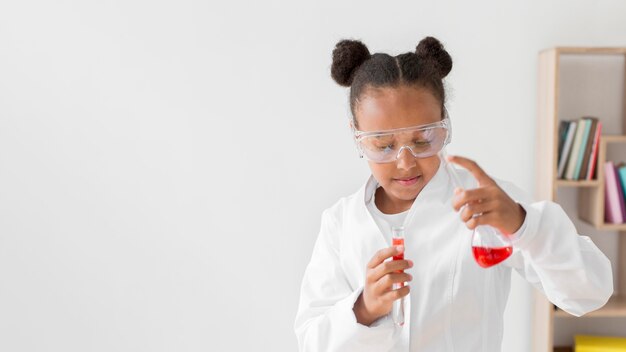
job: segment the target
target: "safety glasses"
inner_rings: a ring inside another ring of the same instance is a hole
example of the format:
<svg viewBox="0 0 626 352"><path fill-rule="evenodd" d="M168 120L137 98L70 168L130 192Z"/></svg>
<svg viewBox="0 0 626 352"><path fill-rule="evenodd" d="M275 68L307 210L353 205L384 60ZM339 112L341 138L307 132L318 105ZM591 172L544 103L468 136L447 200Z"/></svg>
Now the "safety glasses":
<svg viewBox="0 0 626 352"><path fill-rule="evenodd" d="M408 151L416 158L426 158L435 155L450 142L451 136L451 128L449 119L446 114L445 118L438 122L429 124L396 129L383 131L365 132L354 129L354 137L360 157L364 157L368 160L377 163L386 163L393 162L398 159L405 148Z"/></svg>

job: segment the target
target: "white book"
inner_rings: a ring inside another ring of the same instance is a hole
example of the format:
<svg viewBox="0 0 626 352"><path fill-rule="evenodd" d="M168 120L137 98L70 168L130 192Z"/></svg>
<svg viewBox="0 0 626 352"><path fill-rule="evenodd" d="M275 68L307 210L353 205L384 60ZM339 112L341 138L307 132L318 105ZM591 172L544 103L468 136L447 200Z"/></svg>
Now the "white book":
<svg viewBox="0 0 626 352"><path fill-rule="evenodd" d="M582 119L578 121L578 127L576 130L576 134L573 143L572 149L570 155L568 159L568 163L565 178L569 180L574 180L576 166L582 143L583 136L585 131L586 125L589 121Z"/></svg>
<svg viewBox="0 0 626 352"><path fill-rule="evenodd" d="M569 124L565 139L565 140L559 161L558 170L557 174L559 179L564 178L565 167L569 158L570 151L576 130L577 122L573 121L569 123Z"/></svg>

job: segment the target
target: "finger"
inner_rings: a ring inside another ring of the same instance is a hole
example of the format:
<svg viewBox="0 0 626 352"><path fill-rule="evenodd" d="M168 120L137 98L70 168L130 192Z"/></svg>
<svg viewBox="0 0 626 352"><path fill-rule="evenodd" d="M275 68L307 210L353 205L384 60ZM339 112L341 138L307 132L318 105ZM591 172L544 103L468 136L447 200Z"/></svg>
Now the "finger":
<svg viewBox="0 0 626 352"><path fill-rule="evenodd" d="M412 276L407 273L389 273L379 280L376 285L376 291L382 294L393 289L393 284L402 284L406 282L410 282L412 280Z"/></svg>
<svg viewBox="0 0 626 352"><path fill-rule="evenodd" d="M479 186L480 185L494 184L495 183L491 177L487 175L481 167L477 163L470 159L458 156L448 156L447 159L448 161L456 164L470 171L474 177L478 182Z"/></svg>
<svg viewBox="0 0 626 352"><path fill-rule="evenodd" d="M387 259L395 255L398 255L404 252L404 246L393 246L384 248L376 252L376 253L372 258L368 264L368 268L373 269L382 263Z"/></svg>
<svg viewBox="0 0 626 352"><path fill-rule="evenodd" d="M396 260L392 261L389 261L382 263L373 270L370 279L372 281L377 281L385 275L389 273L405 270L410 268L413 266L413 262L409 260Z"/></svg>
<svg viewBox="0 0 626 352"><path fill-rule="evenodd" d="M390 273L388 274L381 280L386 289L392 289L393 284L396 284L408 282L412 281L412 276L408 273L403 272L401 273Z"/></svg>
<svg viewBox="0 0 626 352"><path fill-rule="evenodd" d="M476 227L484 225L495 225L494 223L495 215L492 211L488 213L484 213L467 221L466 224L467 228L474 230Z"/></svg>
<svg viewBox="0 0 626 352"><path fill-rule="evenodd" d="M493 196L493 192L491 188L485 187L473 189L467 190L463 190L457 193L453 198L452 204L455 211L459 211L463 205L475 203L479 203L484 202L488 200Z"/></svg>
<svg viewBox="0 0 626 352"><path fill-rule="evenodd" d="M465 222L469 221L472 217L481 215L481 214L490 212L494 207L495 202L491 201L487 201L485 202L468 204L466 207L464 207L460 214L462 221Z"/></svg>
<svg viewBox="0 0 626 352"><path fill-rule="evenodd" d="M410 292L410 286L406 285L396 290L392 290L386 293L382 296L383 299L387 301L394 301L400 298L407 296Z"/></svg>

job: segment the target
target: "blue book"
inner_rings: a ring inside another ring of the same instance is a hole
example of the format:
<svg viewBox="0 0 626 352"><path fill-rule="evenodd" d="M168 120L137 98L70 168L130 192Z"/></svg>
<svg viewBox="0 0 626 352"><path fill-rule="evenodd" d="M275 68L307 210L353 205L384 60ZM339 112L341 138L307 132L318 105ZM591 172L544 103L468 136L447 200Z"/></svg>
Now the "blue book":
<svg viewBox="0 0 626 352"><path fill-rule="evenodd" d="M622 188L623 194L624 195L622 195L626 201L626 165L620 165L617 169L617 170Z"/></svg>

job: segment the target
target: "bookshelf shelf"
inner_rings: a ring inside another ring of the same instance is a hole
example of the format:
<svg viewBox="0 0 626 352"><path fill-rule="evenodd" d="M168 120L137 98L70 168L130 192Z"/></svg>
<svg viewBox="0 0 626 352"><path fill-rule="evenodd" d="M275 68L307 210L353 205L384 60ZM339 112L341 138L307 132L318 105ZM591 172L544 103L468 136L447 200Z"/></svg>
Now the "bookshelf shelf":
<svg viewBox="0 0 626 352"><path fill-rule="evenodd" d="M609 55L613 54L618 55L626 55L626 48L616 47L558 47L551 49L547 49L541 53L552 52L558 55L569 54L582 54Z"/></svg>
<svg viewBox="0 0 626 352"><path fill-rule="evenodd" d="M580 234L590 236L592 240L604 243L604 248L600 247L611 261L614 271L615 280L614 295L604 307L578 318L558 309L539 292L535 292L533 312L532 352L573 351L574 335L585 333L585 328L591 326L598 331L605 331L609 334L626 336L619 328L626 320L626 224L605 224L605 184L604 166L607 160L618 162L626 160L613 160L625 158L626 138L626 48L558 47L540 51L538 65L538 111L535 168L535 199L558 202L574 222ZM595 178L591 180L567 180L558 178L559 156L559 129L562 121L571 121L588 116L596 117L602 124L595 169Z"/></svg>
<svg viewBox="0 0 626 352"><path fill-rule="evenodd" d="M626 317L626 297L618 296L613 296L605 306L598 310L587 314L580 318L595 318L618 317ZM554 314L555 318L578 318L560 309L557 309Z"/></svg>
<svg viewBox="0 0 626 352"><path fill-rule="evenodd" d="M595 225L596 229L604 231L626 231L626 224L612 224L602 223L604 224Z"/></svg>
<svg viewBox="0 0 626 352"><path fill-rule="evenodd" d="M603 223L597 224L592 223L587 221L583 219L581 219L583 223L584 222L598 230L605 231L619 231L626 232L626 223L622 224Z"/></svg>
<svg viewBox="0 0 626 352"><path fill-rule="evenodd" d="M556 181L556 186L559 187L599 187L601 183L597 180L585 180L581 181L567 180L559 179L557 180Z"/></svg>
<svg viewBox="0 0 626 352"><path fill-rule="evenodd" d="M626 135L603 135L602 137L605 142L608 143L626 143Z"/></svg>

